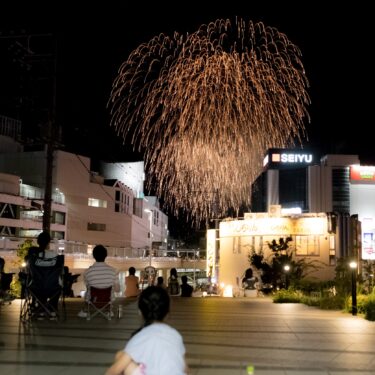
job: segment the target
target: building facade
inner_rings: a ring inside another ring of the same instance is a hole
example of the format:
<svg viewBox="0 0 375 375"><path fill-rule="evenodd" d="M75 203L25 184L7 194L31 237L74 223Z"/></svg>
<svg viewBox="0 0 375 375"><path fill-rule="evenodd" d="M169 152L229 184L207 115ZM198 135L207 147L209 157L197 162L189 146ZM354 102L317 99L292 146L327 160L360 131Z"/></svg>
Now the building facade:
<svg viewBox="0 0 375 375"><path fill-rule="evenodd" d="M248 258L250 250L269 252L267 242L282 237L292 237L291 246L297 256L318 262L322 267L319 271L312 273L309 277L321 280L333 278L337 259L343 257L355 257L359 260L375 261L375 166L361 166L358 155L326 155L319 159L312 153L301 150L269 149L264 160L264 169L252 186L252 212L245 215L243 220L224 221L220 223L220 230L207 235L207 272L217 272L218 281L236 286L246 268L250 266ZM307 219L311 220L311 215L317 217L321 223L319 233L309 233L310 229L305 224ZM275 225L281 219L284 225ZM219 247L212 242L217 240Z"/></svg>
<svg viewBox="0 0 375 375"><path fill-rule="evenodd" d="M168 233L168 218L160 209L155 200L144 196L143 191L143 181L144 177L143 162L102 164L100 172L94 172L90 170L90 158L62 151L56 150L54 154L54 162L52 188L54 195L64 195L66 207L66 232L54 235L59 239L92 245L99 243L112 247L131 248L147 248L154 242L166 248ZM16 173L26 183L44 191L46 158L45 150L35 152L3 153L0 162L0 170L9 173Z"/></svg>

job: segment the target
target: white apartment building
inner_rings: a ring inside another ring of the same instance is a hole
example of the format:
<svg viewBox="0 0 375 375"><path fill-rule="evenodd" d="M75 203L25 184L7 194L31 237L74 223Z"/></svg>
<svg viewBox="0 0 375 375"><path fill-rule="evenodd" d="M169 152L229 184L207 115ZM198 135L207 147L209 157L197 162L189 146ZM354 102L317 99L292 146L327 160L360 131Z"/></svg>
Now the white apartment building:
<svg viewBox="0 0 375 375"><path fill-rule="evenodd" d="M56 149L54 156L53 181L53 194L64 196L66 207L66 231L58 233L57 238L93 246L99 243L109 247L130 248L148 248L152 243L166 248L168 232L168 217L160 210L155 198L144 197L143 188L144 173L143 162L127 163L102 163L100 172L94 172L90 170L90 158L62 151ZM46 156L45 151L28 152L2 153L0 160L0 172L21 176L22 183L44 190L45 182Z"/></svg>
<svg viewBox="0 0 375 375"><path fill-rule="evenodd" d="M168 217L161 211L156 197L145 197L143 187L145 177L143 161L127 163L101 163L98 171L92 171L90 167L91 161L87 157L62 151L56 150L53 157L51 224L51 235L56 240L62 240L66 243L81 244L90 252L90 248L99 243L112 248L145 250L151 246L155 249L167 249ZM45 193L47 157L46 150L26 152L17 140L21 132L21 122L11 118L0 115L0 234L2 238L1 248L17 248L9 245L13 238L35 238L42 229L43 203Z"/></svg>

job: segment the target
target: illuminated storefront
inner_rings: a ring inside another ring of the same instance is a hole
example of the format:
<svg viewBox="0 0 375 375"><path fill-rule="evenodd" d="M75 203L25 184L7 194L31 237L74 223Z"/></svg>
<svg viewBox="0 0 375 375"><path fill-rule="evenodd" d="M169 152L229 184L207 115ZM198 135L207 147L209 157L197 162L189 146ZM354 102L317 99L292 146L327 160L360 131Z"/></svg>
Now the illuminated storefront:
<svg viewBox="0 0 375 375"><path fill-rule="evenodd" d="M323 213L273 217L267 213L252 213L245 215L244 220L221 221L220 226L220 239L219 282L227 285L231 285L235 288L240 286L241 280L246 269L250 267L249 255L253 251L258 252L262 251L266 260L272 254L267 244L274 239L293 237L290 247L295 253L296 258L302 257L310 261L315 261L320 264L321 268L310 275L310 279L321 280L328 280L334 277L337 237L339 233L328 233L327 215Z"/></svg>

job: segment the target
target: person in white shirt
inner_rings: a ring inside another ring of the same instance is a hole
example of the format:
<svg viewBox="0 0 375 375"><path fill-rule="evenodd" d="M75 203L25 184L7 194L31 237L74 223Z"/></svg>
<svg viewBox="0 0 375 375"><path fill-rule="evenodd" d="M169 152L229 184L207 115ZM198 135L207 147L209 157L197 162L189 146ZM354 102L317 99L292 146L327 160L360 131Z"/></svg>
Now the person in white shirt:
<svg viewBox="0 0 375 375"><path fill-rule="evenodd" d="M107 249L102 245L96 245L93 250L93 256L96 262L92 265L85 271L83 276L87 290L85 295L85 299L87 302L90 298L90 287L103 288L113 287L112 290L113 300L114 298L114 292L118 292L120 288L119 287L118 273L115 268L112 267L105 263L105 260L107 256ZM81 310L77 316L84 318L88 316L85 310Z"/></svg>
<svg viewBox="0 0 375 375"><path fill-rule="evenodd" d="M116 355L115 360L111 367L106 371L105 375L117 375L121 374L130 375L143 375L164 374L183 375L187 374L188 369L185 361L185 348L182 337L178 331L164 322L165 318L169 312L170 302L170 298L168 292L163 288L156 286L150 286L141 292L138 302L138 307L142 315L144 322L143 326L134 333L126 345L123 351L119 351Z"/></svg>

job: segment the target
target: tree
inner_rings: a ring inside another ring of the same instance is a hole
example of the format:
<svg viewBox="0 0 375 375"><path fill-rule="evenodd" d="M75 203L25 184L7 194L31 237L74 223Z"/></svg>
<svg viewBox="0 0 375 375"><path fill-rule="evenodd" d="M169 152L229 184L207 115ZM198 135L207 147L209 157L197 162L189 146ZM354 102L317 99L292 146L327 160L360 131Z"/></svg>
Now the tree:
<svg viewBox="0 0 375 375"><path fill-rule="evenodd" d="M13 263L16 267L20 268L20 269L24 267L25 256L27 255L30 247L34 245L32 240L28 239L27 239L17 247L17 257L18 257ZM17 278L13 278L11 285L11 291L14 296L20 297L21 295L21 282L18 276Z"/></svg>
<svg viewBox="0 0 375 375"><path fill-rule="evenodd" d="M308 261L303 258L297 260L293 258L293 254L294 250L289 248L289 243L293 241L292 237L286 237L286 239L280 237L278 241L274 239L270 242L267 243L270 250L272 250L271 259L268 261L264 259L264 255L262 251L256 253L254 248L249 255L249 263L262 272L261 279L264 284L272 284L273 288L280 288L285 286L286 282L286 276L284 268L285 265L289 265L288 277L290 282L292 285L303 278L307 276L310 272L319 268L316 261Z"/></svg>

